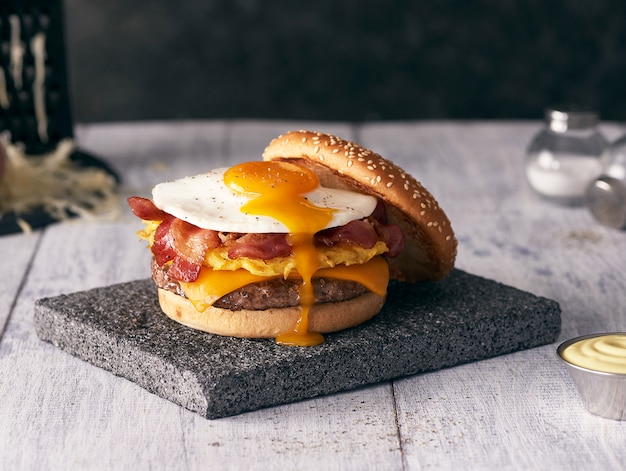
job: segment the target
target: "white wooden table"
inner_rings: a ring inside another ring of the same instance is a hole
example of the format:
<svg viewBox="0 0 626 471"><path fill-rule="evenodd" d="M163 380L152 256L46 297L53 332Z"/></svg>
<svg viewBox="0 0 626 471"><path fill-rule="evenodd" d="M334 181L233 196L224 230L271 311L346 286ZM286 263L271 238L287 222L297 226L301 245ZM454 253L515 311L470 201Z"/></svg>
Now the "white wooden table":
<svg viewBox="0 0 626 471"><path fill-rule="evenodd" d="M134 235L140 224L126 208L119 221L58 224L37 232L0 237L0 469L389 469L393 470L470 469L626 469L626 423L594 417L583 409L570 379L555 354L556 344L330 396L212 421L181 408L107 372L75 358L37 338L33 324L33 303L35 299L149 276L149 253ZM626 234L598 226L584 209L553 206L537 199L524 183L523 150L540 123L459 122L386 123L355 126L341 123L233 122L123 123L77 127L79 147L105 157L124 177L123 195L147 195L155 183L238 161L257 159L270 138L293 128L312 128L354 139L404 166L430 189L451 218L459 240L458 267L558 301L562 309L562 340L590 332L626 330ZM603 128L610 139L622 132L620 126L608 125Z"/></svg>

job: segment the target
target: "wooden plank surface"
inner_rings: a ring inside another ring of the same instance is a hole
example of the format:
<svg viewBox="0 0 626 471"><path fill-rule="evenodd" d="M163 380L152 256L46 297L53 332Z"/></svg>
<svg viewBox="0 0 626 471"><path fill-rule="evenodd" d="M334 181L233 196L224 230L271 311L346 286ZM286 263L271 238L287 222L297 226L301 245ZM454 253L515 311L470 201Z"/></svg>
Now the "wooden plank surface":
<svg viewBox="0 0 626 471"><path fill-rule="evenodd" d="M448 123L373 126L362 131L363 141L410 168L437 197L453 222L459 241L458 267L558 301L562 310L562 340L591 332L626 330L625 296L626 274L626 234L598 226L584 208L564 208L540 201L524 182L523 149L539 125L531 123L504 124ZM622 469L626 464L626 423L607 420L590 415L582 408L568 376L555 354L556 344L395 382L394 389L403 451L408 469ZM619 130L608 126L607 134L614 137Z"/></svg>
<svg viewBox="0 0 626 471"><path fill-rule="evenodd" d="M0 341L2 338L2 333L5 328L14 305L30 266L31 261L41 237L41 233L35 233L31 234L13 234L0 237L0 255L3 260L8 260L9 262L5 267L6 269L0 270L0 302Z"/></svg>
<svg viewBox="0 0 626 471"><path fill-rule="evenodd" d="M55 225L38 234L0 237L0 252L5 260L0 295L0 322L7 322L0 343L0 469L408 469L573 469L582 467L612 469L626 468L626 423L597 418L583 411L573 386L555 355L556 344L358 390L213 421L209 421L153 395L130 382L92 366L40 341L35 335L32 318L34 299L148 276L148 254L133 233L141 226L126 209L120 221ZM326 129L358 140L403 165L433 192L452 220L460 242L458 268L558 300L563 312L562 339L594 331L625 330L626 235L598 226L583 208L561 208L539 201L524 184L522 151L539 123L450 123L442 122L371 124L359 127L338 123L249 122L123 123L79 127L77 135L81 146L109 160L124 176L122 195L148 194L153 183L258 156L271 137L294 128ZM622 129L609 125L606 132L613 137Z"/></svg>

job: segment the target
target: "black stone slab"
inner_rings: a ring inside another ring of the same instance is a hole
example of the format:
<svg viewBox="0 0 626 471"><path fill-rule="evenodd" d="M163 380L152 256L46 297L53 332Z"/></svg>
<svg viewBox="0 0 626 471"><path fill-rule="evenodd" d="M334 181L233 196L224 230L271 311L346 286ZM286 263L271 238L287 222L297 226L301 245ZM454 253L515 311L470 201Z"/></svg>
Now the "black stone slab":
<svg viewBox="0 0 626 471"><path fill-rule="evenodd" d="M37 300L35 304L35 325L39 337L88 362L135 382L151 392L211 419L355 388L370 384L474 361L554 342L560 331L560 309L557 302L455 269L444 282L417 285L391 283L387 303L381 313L372 320L358 327L326 336L326 343L316 347L287 347L278 345L271 339L250 340L216 336L192 330L169 319L159 309L155 288L149 279Z"/></svg>

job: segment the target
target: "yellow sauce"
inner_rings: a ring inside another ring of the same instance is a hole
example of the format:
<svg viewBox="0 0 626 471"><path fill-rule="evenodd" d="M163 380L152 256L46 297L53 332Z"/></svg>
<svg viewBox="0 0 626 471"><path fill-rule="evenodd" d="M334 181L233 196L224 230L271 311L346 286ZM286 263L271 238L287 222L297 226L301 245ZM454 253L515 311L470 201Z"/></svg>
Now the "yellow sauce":
<svg viewBox="0 0 626 471"><path fill-rule="evenodd" d="M224 175L225 184L233 190L251 197L250 201L242 207L241 211L256 215L271 216L284 224L290 231L289 240L295 260L295 267L303 281L300 291L300 299L301 313L300 318L293 332L282 334L275 338L277 342L286 345L311 346L321 344L324 340L322 335L309 331L309 311L314 302L312 278L314 274L320 267L314 242L314 234L327 226L333 215L332 209L318 207L310 203L303 195L319 187L319 180L316 174L308 169L284 162L268 162L256 161L241 164L231 168Z"/></svg>
<svg viewBox="0 0 626 471"><path fill-rule="evenodd" d="M575 342L563 349L561 353L562 358L571 364L588 369L608 373L626 374L626 334L607 334L584 339Z"/></svg>

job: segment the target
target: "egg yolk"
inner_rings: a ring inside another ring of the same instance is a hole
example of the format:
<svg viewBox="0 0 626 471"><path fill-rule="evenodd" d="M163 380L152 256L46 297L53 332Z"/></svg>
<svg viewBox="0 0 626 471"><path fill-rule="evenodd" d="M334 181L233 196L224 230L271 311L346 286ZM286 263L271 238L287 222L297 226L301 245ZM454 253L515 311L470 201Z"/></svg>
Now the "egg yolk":
<svg viewBox="0 0 626 471"><path fill-rule="evenodd" d="M319 186L319 179L315 173L307 169L290 163L272 161L268 162L256 161L239 164L229 169L224 175L224 182L232 191L249 196L249 201L241 207L241 211L246 213L272 217L284 224L290 230L289 241L292 246L296 269L302 278L303 282L300 289L301 316L293 332L281 334L275 339L279 343L288 345L311 346L323 343L323 336L317 333L309 332L309 311L314 302L314 296L312 280L313 274L320 268L314 241L314 234L325 228L332 218L333 210L329 208L321 208L310 203L303 195Z"/></svg>

